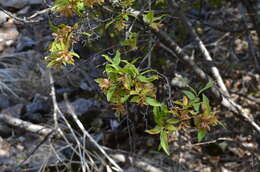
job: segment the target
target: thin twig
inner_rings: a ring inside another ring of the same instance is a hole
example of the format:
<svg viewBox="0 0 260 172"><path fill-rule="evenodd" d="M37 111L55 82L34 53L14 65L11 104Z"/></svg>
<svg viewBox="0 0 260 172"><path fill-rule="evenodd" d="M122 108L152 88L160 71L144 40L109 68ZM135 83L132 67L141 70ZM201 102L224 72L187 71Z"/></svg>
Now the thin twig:
<svg viewBox="0 0 260 172"><path fill-rule="evenodd" d="M203 55L206 60L207 61L212 62L213 60L209 52L200 38L197 34L192 25L185 15L179 8L178 4L175 2L171 0L168 0L168 2L171 8L171 12L176 11L180 18L180 19L186 27L199 46L200 49ZM219 86L223 92L226 96L230 96L228 90L225 85L218 69L216 66L211 66L211 70L212 74L216 80Z"/></svg>
<svg viewBox="0 0 260 172"><path fill-rule="evenodd" d="M68 109L74 120L84 135L86 135L90 141L91 142L95 145L98 149L110 162L112 164L118 169L116 170L123 171L119 166L105 151L93 138L89 133L87 130L86 131L83 125L76 115L73 109L70 104L66 100Z"/></svg>
<svg viewBox="0 0 260 172"><path fill-rule="evenodd" d="M22 23L36 23L40 22L41 19L35 20L32 19L34 18L45 13L49 12L52 9L50 8L49 8L39 11L36 12L32 15L28 17L24 17L22 18L18 17L14 14L13 14L10 12L1 7L0 8L1 12L2 11L9 16L17 21L18 21Z"/></svg>

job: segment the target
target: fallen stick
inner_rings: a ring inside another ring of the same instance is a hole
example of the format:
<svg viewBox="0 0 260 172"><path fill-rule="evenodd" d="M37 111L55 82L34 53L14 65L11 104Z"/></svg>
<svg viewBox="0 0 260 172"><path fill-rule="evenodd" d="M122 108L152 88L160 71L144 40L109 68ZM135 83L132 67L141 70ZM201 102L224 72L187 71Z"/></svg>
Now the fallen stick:
<svg viewBox="0 0 260 172"><path fill-rule="evenodd" d="M9 115L4 114L0 114L0 120L1 120L6 123L12 126L18 127L26 130L27 131L45 136L46 136L53 132L55 130L53 129L39 125L34 124L30 122L24 121L20 119L13 117Z"/></svg>

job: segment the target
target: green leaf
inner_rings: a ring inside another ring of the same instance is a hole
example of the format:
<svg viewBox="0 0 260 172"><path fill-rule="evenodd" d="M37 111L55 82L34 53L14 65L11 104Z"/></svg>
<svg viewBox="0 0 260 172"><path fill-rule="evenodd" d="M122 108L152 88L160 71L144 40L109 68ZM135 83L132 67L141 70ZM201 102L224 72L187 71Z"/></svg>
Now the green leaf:
<svg viewBox="0 0 260 172"><path fill-rule="evenodd" d="M144 75L144 74L152 72L156 72L156 70L152 69L148 69L150 70L146 70L140 74L143 75Z"/></svg>
<svg viewBox="0 0 260 172"><path fill-rule="evenodd" d="M76 53L74 52L70 52L71 55L76 57L79 58L81 57Z"/></svg>
<svg viewBox="0 0 260 172"><path fill-rule="evenodd" d="M199 95L206 90L215 85L215 82L208 82L205 87L200 90L198 94Z"/></svg>
<svg viewBox="0 0 260 172"><path fill-rule="evenodd" d="M205 94L201 95L203 96L202 99L203 99L203 103L207 111L207 112L211 112L210 103L209 105L209 100Z"/></svg>
<svg viewBox="0 0 260 172"><path fill-rule="evenodd" d="M170 124L175 124L179 122L180 122L180 120L173 118L166 121L166 122Z"/></svg>
<svg viewBox="0 0 260 172"><path fill-rule="evenodd" d="M149 83L153 81L158 79L159 78L158 75L154 75L150 77L146 77L142 75L139 75L137 78L138 80L145 83Z"/></svg>
<svg viewBox="0 0 260 172"><path fill-rule="evenodd" d="M198 112L199 112L200 106L201 103L193 103L192 105L195 111Z"/></svg>
<svg viewBox="0 0 260 172"><path fill-rule="evenodd" d="M148 130L146 130L144 131L150 134L159 134L161 131L161 127L157 125L155 128Z"/></svg>
<svg viewBox="0 0 260 172"><path fill-rule="evenodd" d="M162 104L158 102L158 101L153 98L149 97L146 97L145 99L146 103L147 103L152 106L157 107L162 106Z"/></svg>
<svg viewBox="0 0 260 172"><path fill-rule="evenodd" d="M183 90L182 92L191 100L195 99L196 97L191 91Z"/></svg>
<svg viewBox="0 0 260 172"><path fill-rule="evenodd" d="M173 132L178 130L178 128L172 125L169 125L169 124L164 127L169 131Z"/></svg>
<svg viewBox="0 0 260 172"><path fill-rule="evenodd" d="M137 45L137 33L132 33L130 34L128 39L123 41L121 44L126 46L130 46L132 50L134 50L138 48Z"/></svg>
<svg viewBox="0 0 260 172"><path fill-rule="evenodd" d="M151 24L153 22L154 18L154 11L150 11L145 15L143 17L144 22L149 23L147 24Z"/></svg>
<svg viewBox="0 0 260 172"><path fill-rule="evenodd" d="M130 96L131 95L126 95L122 97L121 96L120 103L122 104L127 101Z"/></svg>
<svg viewBox="0 0 260 172"><path fill-rule="evenodd" d="M116 51L116 54L114 58L113 59L113 64L117 66L120 64L121 57L120 59L121 53L118 51Z"/></svg>
<svg viewBox="0 0 260 172"><path fill-rule="evenodd" d="M169 150L168 139L168 135L166 131L161 131L160 136L160 145L163 149L167 155L170 155Z"/></svg>
<svg viewBox="0 0 260 172"><path fill-rule="evenodd" d="M161 114L160 107L155 107L154 105L153 110L154 119L157 125L158 124L159 126L163 126L164 124L163 120L162 119Z"/></svg>
<svg viewBox="0 0 260 172"><path fill-rule="evenodd" d="M205 136L207 131L203 129L199 130L198 131L197 136L198 142L201 142Z"/></svg>
<svg viewBox="0 0 260 172"><path fill-rule="evenodd" d="M130 101L131 102L138 103L140 101L140 97L138 96L133 96Z"/></svg>
<svg viewBox="0 0 260 172"><path fill-rule="evenodd" d="M108 89L106 96L107 94L107 100L110 101L117 87L115 86L111 87Z"/></svg>
<svg viewBox="0 0 260 172"><path fill-rule="evenodd" d="M104 57L108 62L113 63L113 61L108 55L104 54L101 56Z"/></svg>
<svg viewBox="0 0 260 172"><path fill-rule="evenodd" d="M126 73L127 73L134 78L135 77L140 74L139 73L139 72L137 68L132 64L129 63L125 65L123 69L123 71L124 69Z"/></svg>
<svg viewBox="0 0 260 172"><path fill-rule="evenodd" d="M198 96L197 92L190 86L188 84L187 87L197 96Z"/></svg>

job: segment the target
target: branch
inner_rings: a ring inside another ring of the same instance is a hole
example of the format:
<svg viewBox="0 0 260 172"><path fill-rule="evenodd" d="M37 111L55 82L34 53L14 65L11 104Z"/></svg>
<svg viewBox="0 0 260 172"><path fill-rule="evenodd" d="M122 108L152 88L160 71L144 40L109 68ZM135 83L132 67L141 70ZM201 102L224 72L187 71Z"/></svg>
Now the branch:
<svg viewBox="0 0 260 172"><path fill-rule="evenodd" d="M213 60L209 52L200 38L197 34L192 25L186 17L184 13L180 10L178 5L175 1L169 0L168 1L168 2L171 8L171 12L176 11L182 22L186 27L191 35L195 40L199 46L200 49L206 61L212 62ZM213 65L212 67L211 65L211 70L212 74L216 80L218 84L218 85L224 94L229 97L230 96L228 91L225 85L217 67ZM212 64L214 64L213 62Z"/></svg>
<svg viewBox="0 0 260 172"><path fill-rule="evenodd" d="M18 127L34 133L39 134L45 136L47 136L54 131L53 129L39 125L34 124L30 122L24 121L20 119L16 118L6 114L0 114L0 120L1 120L6 123L12 126Z"/></svg>
<svg viewBox="0 0 260 172"><path fill-rule="evenodd" d="M32 20L38 16L48 12L52 9L51 8L47 8L43 10L35 12L34 14L28 17L24 17L22 18L18 17L14 14L13 14L10 12L1 7L0 8L1 12L2 11L9 16L17 21L24 23L37 23L41 20L40 19L36 20Z"/></svg>
<svg viewBox="0 0 260 172"><path fill-rule="evenodd" d="M159 39L164 46L168 45L167 46L168 48L168 52L170 52L174 58L175 53L179 59L189 65L198 77L207 82L209 81L213 81L213 79L202 70L194 61L188 54L186 54L182 48L165 32L161 30L158 30L148 26ZM251 114L236 103L228 96L222 90L215 86L213 86L211 90L211 91L215 96L217 98L222 98L221 104L228 109L236 114L241 115L245 120L249 122L252 127L259 133L260 133L260 127L253 119ZM147 26L147 25L143 23L143 24Z"/></svg>

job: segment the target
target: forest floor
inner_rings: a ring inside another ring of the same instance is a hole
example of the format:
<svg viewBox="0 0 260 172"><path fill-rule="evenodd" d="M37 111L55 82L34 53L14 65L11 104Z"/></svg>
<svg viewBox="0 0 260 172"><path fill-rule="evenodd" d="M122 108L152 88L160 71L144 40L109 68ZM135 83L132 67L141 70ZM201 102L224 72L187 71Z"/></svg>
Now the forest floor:
<svg viewBox="0 0 260 172"><path fill-rule="evenodd" d="M78 62L75 67L70 67L59 70L52 70L47 68L44 58L48 53L47 48L52 38L48 23L47 14L42 15L40 23L22 23L7 15L0 13L0 19L5 18L0 24L0 102L1 114L8 115L14 118L34 124L50 128L54 127L53 114L53 103L57 104L69 121L73 121L67 114L69 110L66 106L66 98L62 95L66 94L71 105L84 125L99 144L124 154L134 157L135 161L145 162L164 171L187 171L210 172L260 172L260 135L244 120L219 105L215 106L219 119L226 127L218 126L212 128L203 142L197 143L194 130L187 133L179 133L178 140L170 144L171 150L170 157L158 150L159 136L149 135L144 132L147 126L146 114L137 114L143 117L137 121L128 117L116 118L111 108L106 102L98 100L96 93L98 89L93 80L98 75L91 64L84 59ZM73 156L73 151L64 140L48 135L34 133L22 128L8 124L4 121L0 121L0 171L57 171L57 169L74 169L73 165L83 163ZM260 125L260 74L254 71L254 61L247 57L220 63L219 67L227 87L231 92L231 96L253 115L256 122ZM14 15L29 16L42 9L37 6L32 5L17 9L9 8ZM144 167L135 163L117 160L118 164L127 172L145 171ZM91 165L89 171L96 170L105 171L109 169L105 162L99 161L99 165ZM233 48L243 54L243 41L237 39ZM70 132L63 120L59 126L68 133ZM52 88L55 88L57 101L53 102ZM76 134L80 133L79 128L72 122ZM54 79L54 87L50 81L50 71ZM102 161L101 155L95 155L92 151L91 157L99 157ZM193 75L188 70L188 75ZM173 85L173 91L177 91Z"/></svg>

